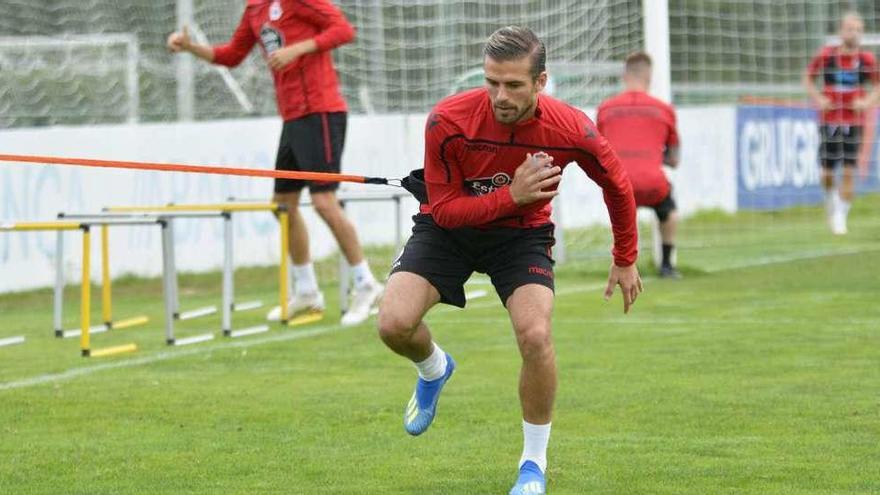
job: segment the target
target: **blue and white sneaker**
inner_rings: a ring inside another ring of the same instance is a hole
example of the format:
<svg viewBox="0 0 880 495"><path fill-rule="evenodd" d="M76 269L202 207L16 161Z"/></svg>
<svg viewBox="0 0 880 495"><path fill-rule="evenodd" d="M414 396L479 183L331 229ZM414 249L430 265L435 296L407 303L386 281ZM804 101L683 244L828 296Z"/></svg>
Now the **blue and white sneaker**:
<svg viewBox="0 0 880 495"><path fill-rule="evenodd" d="M435 415L440 393L454 372L456 363L448 353L446 354L447 362L446 371L442 377L431 381L427 381L419 377L413 394L404 412L404 426L408 434L415 436L419 435L426 431L431 424Z"/></svg>
<svg viewBox="0 0 880 495"><path fill-rule="evenodd" d="M519 471L519 476L515 485L510 491L508 495L546 495L546 486L544 474L540 469L537 464L532 461L525 461Z"/></svg>

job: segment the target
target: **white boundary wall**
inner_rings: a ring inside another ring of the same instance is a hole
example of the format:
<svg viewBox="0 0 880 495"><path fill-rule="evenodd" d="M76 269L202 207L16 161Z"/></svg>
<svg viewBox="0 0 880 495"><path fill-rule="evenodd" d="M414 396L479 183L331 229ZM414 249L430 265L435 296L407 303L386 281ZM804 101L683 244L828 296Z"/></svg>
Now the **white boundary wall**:
<svg viewBox="0 0 880 495"><path fill-rule="evenodd" d="M0 132L0 149L4 153L272 168L281 124L277 118L265 118L197 123L36 128ZM94 212L110 205L219 202L228 197L271 198L272 180L193 174L106 170L77 167L0 163L0 221L53 220L58 212ZM683 145L682 168L672 177L681 209L685 214L701 208L721 208L732 212L736 209L735 140L735 107L680 109L679 124ZM422 135L425 116L351 116L342 168L348 173L402 178L410 169L421 167L423 151ZM55 233L17 232L0 234L0 293L49 286L53 283ZM118 227L111 231L111 269L114 274L158 275L161 271L159 233L154 227ZM222 227L219 220L179 220L176 226L178 266L181 271L217 270L222 264ZM277 226L269 213L244 213L235 215L235 266L277 263ZM565 227L608 221L598 188L573 166L563 182L562 216ZM365 244L394 242L393 204L369 203L350 205L351 216ZM310 210L306 210L314 257L329 255L337 249L329 231ZM69 279L77 277L79 260L79 233L66 233L65 262ZM99 275L98 249L93 249L95 279ZM413 199L403 207L409 215L418 207ZM345 185L349 190L373 190L369 186ZM410 229L407 215L403 231ZM374 267L379 273L387 267Z"/></svg>

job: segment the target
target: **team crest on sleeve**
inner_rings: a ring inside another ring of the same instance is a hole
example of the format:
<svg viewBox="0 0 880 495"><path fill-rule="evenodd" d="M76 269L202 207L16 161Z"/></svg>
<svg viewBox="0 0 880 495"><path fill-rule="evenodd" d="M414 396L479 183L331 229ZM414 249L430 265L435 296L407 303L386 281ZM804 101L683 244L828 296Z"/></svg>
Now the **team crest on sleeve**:
<svg viewBox="0 0 880 495"><path fill-rule="evenodd" d="M490 193L501 187L508 185L512 182L511 177L507 174L503 172L499 172L490 177L467 179L464 182L469 193L474 196L479 196Z"/></svg>
<svg viewBox="0 0 880 495"><path fill-rule="evenodd" d="M269 19L273 21L280 19L283 13L282 6L281 8L280 0L276 0L271 3L269 10Z"/></svg>

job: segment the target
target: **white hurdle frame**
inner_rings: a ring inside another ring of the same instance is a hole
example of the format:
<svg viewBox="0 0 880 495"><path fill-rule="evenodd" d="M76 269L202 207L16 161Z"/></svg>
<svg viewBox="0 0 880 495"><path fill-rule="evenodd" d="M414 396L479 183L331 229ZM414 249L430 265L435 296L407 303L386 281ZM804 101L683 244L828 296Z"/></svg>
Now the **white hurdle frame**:
<svg viewBox="0 0 880 495"><path fill-rule="evenodd" d="M56 251L55 262L56 266L55 283L53 298L53 323L54 335L59 338L66 338L77 337L81 334L81 329L64 330L63 325L63 293L65 285L64 276L64 230L56 230ZM71 220L91 225L108 226L152 226L161 224L163 220L153 217L131 218L114 217L86 216L65 215L64 213L58 213L58 220ZM112 329L106 322L88 328L90 334L104 333Z"/></svg>
<svg viewBox="0 0 880 495"><path fill-rule="evenodd" d="M222 277L221 312L221 332L224 336L235 338L269 331L269 325L258 325L240 329L233 329L232 312L258 308L263 305L262 301L249 301L238 304L234 303L234 243L232 214L238 210L218 208L214 209L173 210L174 205L159 208L144 207L143 211L129 211L137 208L124 207L125 211L115 211L111 208L106 208L100 215L109 216L151 216L165 219L168 225L168 243L163 245L163 250L168 253L168 261L163 267L163 274L168 273L169 293L166 310L171 307L171 320L184 320L215 313L217 310L216 306L202 308L180 313L179 293L173 228L174 218L219 218L223 219L224 251ZM173 326L166 330L166 341L171 345L183 345L211 340L204 335L191 338L176 339Z"/></svg>
<svg viewBox="0 0 880 495"><path fill-rule="evenodd" d="M393 201L395 209L395 253L403 246L402 211L402 198L413 197L407 192L400 192L396 189L379 193L359 192L343 190L337 191L337 200L344 211L347 203ZM338 271L339 269L339 297L340 311L343 316L348 309L348 298L350 290L350 268L344 256L340 252ZM228 197L227 200L231 202L255 202L259 199ZM313 207L313 203L309 200L301 202L301 206Z"/></svg>
<svg viewBox="0 0 880 495"><path fill-rule="evenodd" d="M213 333L206 333L178 339L175 334L174 321L185 319L179 311L179 294L174 245L174 236L173 220L179 218L204 219L221 218L224 223L224 255L222 281L222 292L221 331L225 336L236 337L268 331L269 325L262 325L236 330L232 329L232 312L258 307L263 303L256 301L243 303L237 309L233 301L234 296L232 218L230 212L219 211L142 213L132 212L104 212L95 214L64 214L63 218L74 219L122 219L126 218L137 219L154 219L162 224L163 280L163 298L165 310L165 340L168 345L180 346L208 341L214 338ZM59 294L59 287L63 288L63 275L56 278L56 294ZM59 300L56 298L56 323L60 321ZM216 305L210 311L202 314L211 314L216 312ZM206 310L202 308L188 312L195 313ZM63 247L59 239L59 247ZM62 285L58 284L59 279Z"/></svg>

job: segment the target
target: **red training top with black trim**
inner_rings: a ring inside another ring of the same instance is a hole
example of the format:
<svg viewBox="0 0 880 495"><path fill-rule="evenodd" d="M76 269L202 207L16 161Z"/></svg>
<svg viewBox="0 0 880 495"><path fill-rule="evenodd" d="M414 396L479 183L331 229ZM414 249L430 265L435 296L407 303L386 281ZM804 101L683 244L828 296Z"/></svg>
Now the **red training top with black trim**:
<svg viewBox="0 0 880 495"><path fill-rule="evenodd" d="M809 77L815 77L821 75L823 79L822 93L832 101L832 108L821 112L820 121L826 124L851 125L864 125L864 113L853 109L853 101L857 98L864 97L866 93L865 88L868 82L875 85L880 83L876 60L871 52L860 50L854 53L842 53L839 46L826 46L821 48L808 65L807 70Z"/></svg>
<svg viewBox="0 0 880 495"><path fill-rule="evenodd" d="M653 206L663 201L669 194L670 186L662 167L666 148L679 145L679 140L674 109L668 104L641 91L626 91L602 102L598 109L596 123L600 133L609 141L627 171L633 186L637 206Z"/></svg>
<svg viewBox="0 0 880 495"><path fill-rule="evenodd" d="M340 10L327 0L248 0L240 23L228 43L214 46L214 63L231 67L239 65L259 40L265 56L282 47L313 38L317 46L317 51L300 57L278 71L273 71L278 109L285 122L313 113L346 111L347 106L339 90L338 78L329 50L354 40L354 29Z"/></svg>
<svg viewBox="0 0 880 495"><path fill-rule="evenodd" d="M486 88L478 88L445 98L436 105L428 119L425 132L425 175L429 204L421 206L421 212L431 214L436 224L444 228L473 227L486 229L496 227L530 228L550 223L551 206L548 199L520 207L512 200L509 186L516 170L528 153L545 152L554 158L554 165L562 166L575 161L602 189L611 220L614 239L613 257L617 266L629 266L637 260L637 245L636 207L630 182L611 147L584 113L547 95L539 94L534 118L511 125L499 123L495 118Z"/></svg>

